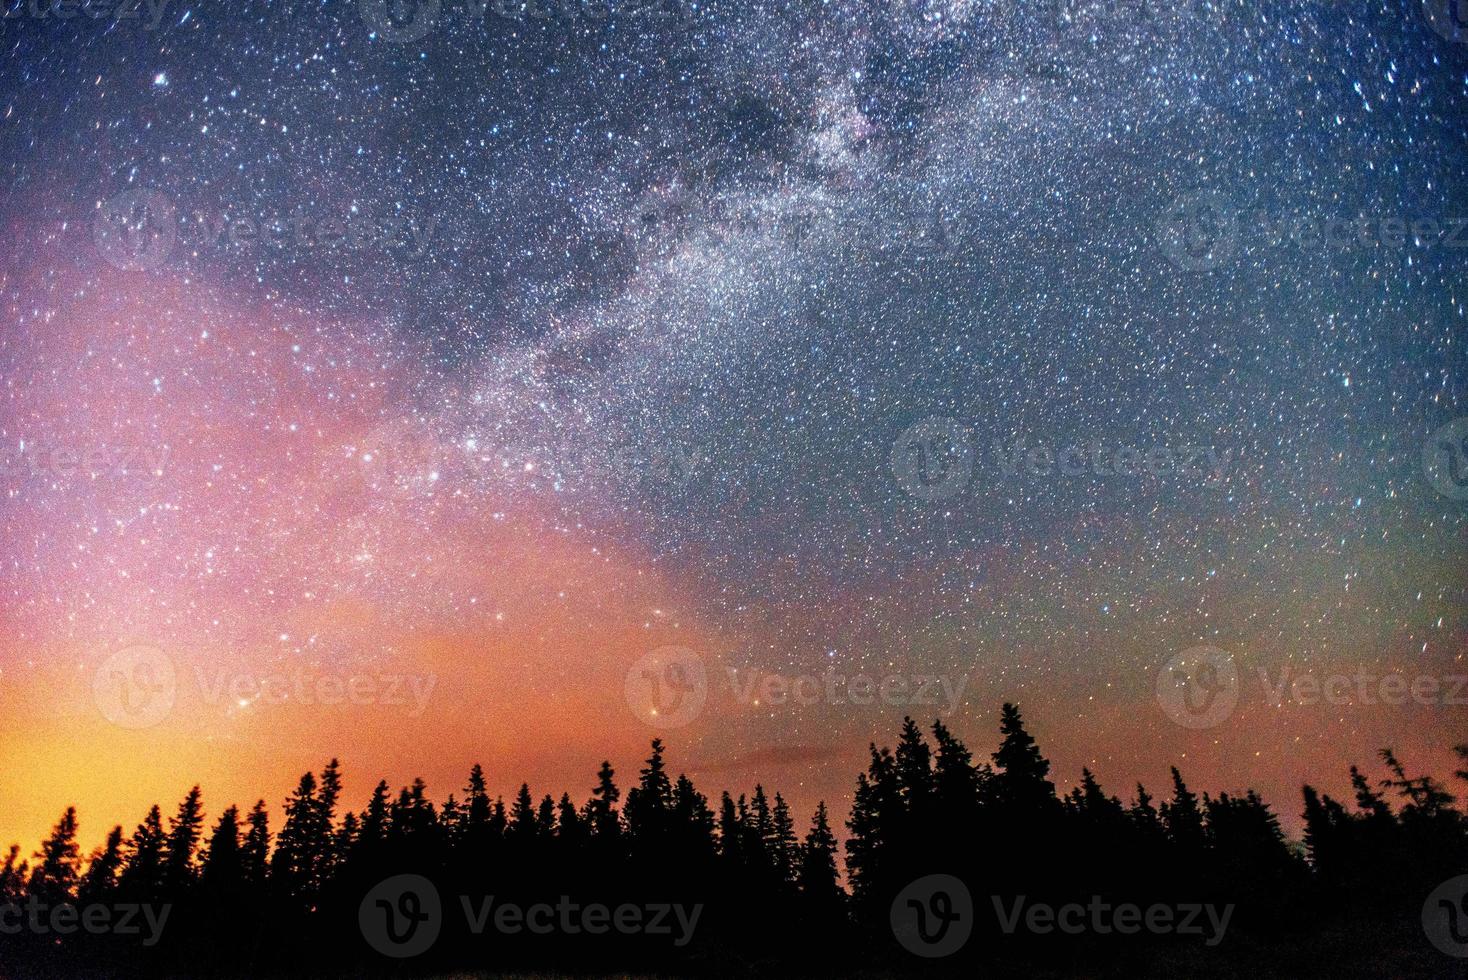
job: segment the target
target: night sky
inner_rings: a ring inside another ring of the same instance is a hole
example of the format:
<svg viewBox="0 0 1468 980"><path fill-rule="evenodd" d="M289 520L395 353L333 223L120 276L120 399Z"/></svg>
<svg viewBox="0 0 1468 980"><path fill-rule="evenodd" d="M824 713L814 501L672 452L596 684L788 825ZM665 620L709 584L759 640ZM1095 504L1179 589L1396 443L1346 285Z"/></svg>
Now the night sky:
<svg viewBox="0 0 1468 980"><path fill-rule="evenodd" d="M1347 765L1393 745L1411 768L1449 775L1450 746L1468 736L1468 690L1446 694L1468 667L1468 472L1462 428L1446 475L1424 462L1468 405L1468 35L1417 2L948 3L637 0L576 6L359 3L163 2L52 9L35 2L0 21L0 307L0 839L33 845L68 802L79 804L85 844L202 784L208 809L282 799L300 772L340 755L354 808L377 780L424 777L440 799L480 760L495 790L588 794L603 756L629 781L654 734L705 792L781 789L804 816L820 797L843 813L868 742L943 713L981 758L995 746L999 703L1017 700L1065 789L1088 764L1110 792L1160 791L1173 762L1200 792L1258 787L1295 829L1303 780L1341 794ZM1200 644L1224 651L1241 676L1236 709L1206 727L1176 723L1159 694L1159 669ZM832 674L961 686L956 705L822 694L806 705L739 695L746 677ZM1432 698L1271 701L1258 672L1327 677L1364 671L1440 681ZM702 704L653 718L635 702L649 663ZM162 713L118 719L117 664L133 684L169 675ZM274 675L307 680L284 698L249 690ZM320 681L358 684L348 703L324 703Z"/></svg>

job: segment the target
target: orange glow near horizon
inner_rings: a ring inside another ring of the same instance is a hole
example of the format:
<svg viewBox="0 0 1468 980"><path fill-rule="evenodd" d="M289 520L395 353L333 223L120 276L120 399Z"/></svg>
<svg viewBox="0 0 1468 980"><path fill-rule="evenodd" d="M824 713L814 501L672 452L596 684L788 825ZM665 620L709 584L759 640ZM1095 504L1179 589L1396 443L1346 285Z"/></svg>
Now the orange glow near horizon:
<svg viewBox="0 0 1468 980"><path fill-rule="evenodd" d="M804 821L821 797L842 820L868 740L892 742L907 707L774 706L738 700L727 690L725 668L779 644L771 612L733 629L710 611L704 582L675 580L659 562L615 535L616 508L587 500L591 520L570 522L552 502L561 491L535 456L555 449L516 435L539 382L536 364L498 364L457 385L443 385L349 330L261 303L246 307L205 287L113 272L112 289L38 283L59 310L44 328L0 340L9 367L5 440L52 454L42 469L5 474L7 529L16 550L0 581L0 840L31 852L67 805L77 805L87 850L115 823L129 833L153 802L167 814L199 782L210 814L263 797L276 811L301 774L339 756L346 772L344 807L359 809L380 777L396 788L422 775L436 800L460 789L473 762L484 764L494 792L508 796L519 784L584 802L601 759L612 759L623 789L634 782L651 736L664 735L673 771L686 771L715 804L720 791L749 792L757 780L786 794ZM941 638L934 645L949 662L968 662L964 696L951 723L981 761L993 747L999 702L1018 700L1063 789L1090 765L1108 791L1129 799L1137 778L1158 794L1174 762L1199 792L1257 786L1293 828L1303 780L1340 793L1349 761L1372 767L1375 748L1394 744L1413 768L1447 774L1451 755L1438 733L1463 727L1463 708L1444 708L1439 726L1404 724L1405 715L1243 705L1239 724L1204 733L1158 723L1150 670L1136 670L1129 684L1057 679L1046 658L1062 654L1033 642L1034 675L987 674L964 638ZM628 670L650 650L671 643L702 652L716 696L691 724L659 733L632 712L623 693ZM176 698L164 718L135 729L109 722L93 693L97 670L118 650L138 645L161 651L176 672ZM433 422L470 405L498 420L482 441L443 442ZM121 448L134 460L161 459L157 472L115 472L104 453ZM103 467L56 458L54 447L102 451ZM854 589L832 601L853 608L881 601ZM35 481L65 486L43 507ZM784 611L798 623L819 622L819 610ZM285 698L259 693L268 678L292 692ZM911 643L892 663L924 663ZM1439 672L1462 662L1433 650ZM912 709L927 724L939 711Z"/></svg>

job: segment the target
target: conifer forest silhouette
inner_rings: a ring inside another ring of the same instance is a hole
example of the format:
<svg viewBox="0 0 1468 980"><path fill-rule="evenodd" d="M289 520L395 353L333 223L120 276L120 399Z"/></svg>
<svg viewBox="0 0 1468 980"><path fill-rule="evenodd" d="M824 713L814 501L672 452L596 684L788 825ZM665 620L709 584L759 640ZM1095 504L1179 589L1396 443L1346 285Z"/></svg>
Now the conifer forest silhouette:
<svg viewBox="0 0 1468 980"><path fill-rule="evenodd" d="M996 752L979 759L942 723L904 722L894 749L873 745L845 821L821 803L812 814L794 814L782 795L760 787L711 799L669 768L660 738L631 780L603 762L585 801L520 790L510 802L489 796L484 769L473 765L462 788L435 803L421 779L395 793L380 781L359 811L342 798L339 762L302 776L274 827L265 800L206 819L202 790L193 788L170 816L155 804L131 833L120 826L85 860L78 846L78 813L69 807L34 856L11 845L0 870L0 976L716 975L721 976L1464 976L1468 963L1468 876L1468 817L1443 782L1409 772L1391 749L1349 773L1353 798L1344 801L1302 786L1303 840L1289 841L1274 809L1254 792L1198 794L1175 767L1166 788L1135 787L1129 803L1107 792L1085 768L1078 787L1058 795L1046 760L1014 705L1005 704ZM1461 745L1455 780L1468 781L1468 745Z"/></svg>

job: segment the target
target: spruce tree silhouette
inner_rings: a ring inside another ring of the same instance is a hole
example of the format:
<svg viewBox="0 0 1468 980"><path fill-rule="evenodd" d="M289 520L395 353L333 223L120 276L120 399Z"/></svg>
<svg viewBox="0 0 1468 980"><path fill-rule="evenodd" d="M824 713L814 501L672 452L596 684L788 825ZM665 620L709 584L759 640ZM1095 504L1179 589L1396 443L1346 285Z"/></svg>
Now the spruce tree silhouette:
<svg viewBox="0 0 1468 980"><path fill-rule="evenodd" d="M163 843L163 892L172 902L186 898L195 876L195 851L202 831L203 821L202 801L200 787L195 785L180 804L176 816L171 818L169 831Z"/></svg>
<svg viewBox="0 0 1468 980"><path fill-rule="evenodd" d="M0 868L0 901L7 905L17 905L25 898L29 873L28 862L20 859L20 845L14 844L8 850L4 864Z"/></svg>
<svg viewBox="0 0 1468 980"><path fill-rule="evenodd" d="M241 849L242 876L247 887L256 892L262 893L267 882L270 849L272 840L269 828L269 818L264 799L257 801L250 812L247 831Z"/></svg>
<svg viewBox="0 0 1468 980"><path fill-rule="evenodd" d="M136 829L129 842L120 880L119 890L129 902L154 902L161 896L164 853L164 834L160 808L154 804Z"/></svg>
<svg viewBox="0 0 1468 980"><path fill-rule="evenodd" d="M122 826L113 826L102 846L90 856L87 871L78 889L78 901L83 904L106 901L115 893L123 862L123 852Z"/></svg>
<svg viewBox="0 0 1468 980"><path fill-rule="evenodd" d="M800 850L800 863L797 881L802 900L803 916L809 930L815 935L830 938L838 935L845 918L845 893L841 890L837 865L837 843L830 826L826 805L822 800L818 805Z"/></svg>
<svg viewBox="0 0 1468 980"><path fill-rule="evenodd" d="M152 948L120 935L0 934L5 975L197 976L212 962L218 975L509 970L722 974L932 971L933 961L915 960L888 924L898 898L937 876L964 883L973 936L943 962L958 975L988 968L1062 973L1076 961L1110 972L1170 973L1207 955L1220 973L1249 970L1250 949L1380 974L1412 950L1425 895L1468 868L1468 821L1443 786L1383 749L1384 777L1350 768L1351 807L1303 785L1304 843L1292 847L1271 807L1252 790L1197 795L1174 767L1170 797L1158 808L1140 783L1130 805L1107 792L1089 768L1059 797L1045 758L1015 705L1005 704L992 764L979 762L947 725L936 719L927 734L905 717L893 750L870 743L840 847L825 802L818 804L803 839L783 792L720 793L717 816L686 773L670 779L664 742L657 738L625 801L607 761L580 807L570 794L534 796L523 782L508 811L476 764L462 792L435 806L421 778L394 794L379 781L358 812L338 812L343 773L337 759L302 777L284 804L284 822L273 840L263 800L243 818L237 806L224 807L201 846L206 811L199 786L191 789L165 827L154 805L129 838L116 826L84 863L78 854L78 814L68 808L30 863L12 846L0 870L0 905L30 901L91 906L149 902L171 910L165 935ZM1212 948L1176 935L1064 934L1003 924L991 911L1020 902L1075 906L1210 903L1231 909L1229 930L1246 938ZM387 962L365 942L360 908L373 889L401 875L433 883L441 916L433 948L408 964ZM571 910L598 903L608 909L696 909L697 928L680 944L639 929L507 931L494 925L490 906ZM1379 949L1355 943L1344 963L1340 937L1376 934ZM844 846L847 889L842 887L838 853Z"/></svg>
<svg viewBox="0 0 1468 980"><path fill-rule="evenodd" d="M47 905L55 905L69 901L80 881L80 856L77 841L77 815L74 807L68 807L37 854L39 862L32 871L28 885L28 893L36 896Z"/></svg>
<svg viewBox="0 0 1468 980"><path fill-rule="evenodd" d="M200 878L201 897L206 901L232 904L240 898L245 882L244 865L238 807L231 805L223 811L204 848Z"/></svg>

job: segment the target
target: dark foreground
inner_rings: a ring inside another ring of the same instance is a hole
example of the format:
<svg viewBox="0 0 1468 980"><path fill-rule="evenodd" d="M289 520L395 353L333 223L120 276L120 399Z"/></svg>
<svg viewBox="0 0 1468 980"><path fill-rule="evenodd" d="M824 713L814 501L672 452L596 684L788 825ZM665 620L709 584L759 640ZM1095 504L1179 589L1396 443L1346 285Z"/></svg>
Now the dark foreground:
<svg viewBox="0 0 1468 980"><path fill-rule="evenodd" d="M1468 975L1468 819L1436 779L1413 775L1387 750L1377 774L1352 769L1353 800L1342 802L1303 787L1304 842L1287 842L1271 807L1252 792L1197 796L1178 771L1160 800L1138 785L1130 804L1106 793L1086 771L1078 788L1058 797L1046 762L1014 707L1005 705L999 748L982 764L939 722L926 734L909 720L894 751L873 746L840 845L823 804L801 835L781 794L722 795L716 804L666 769L660 740L625 797L605 763L585 804L521 791L509 805L489 797L477 765L462 792L435 804L420 781L392 796L382 782L360 813L341 808L338 764L305 775L286 802L284 823L273 833L262 801L245 814L230 806L207 829L197 788L166 822L156 806L130 836L117 827L87 861L78 854L76 813L69 809L30 863L14 847L0 872L0 977L107 976L942 976L1455 977Z"/></svg>

